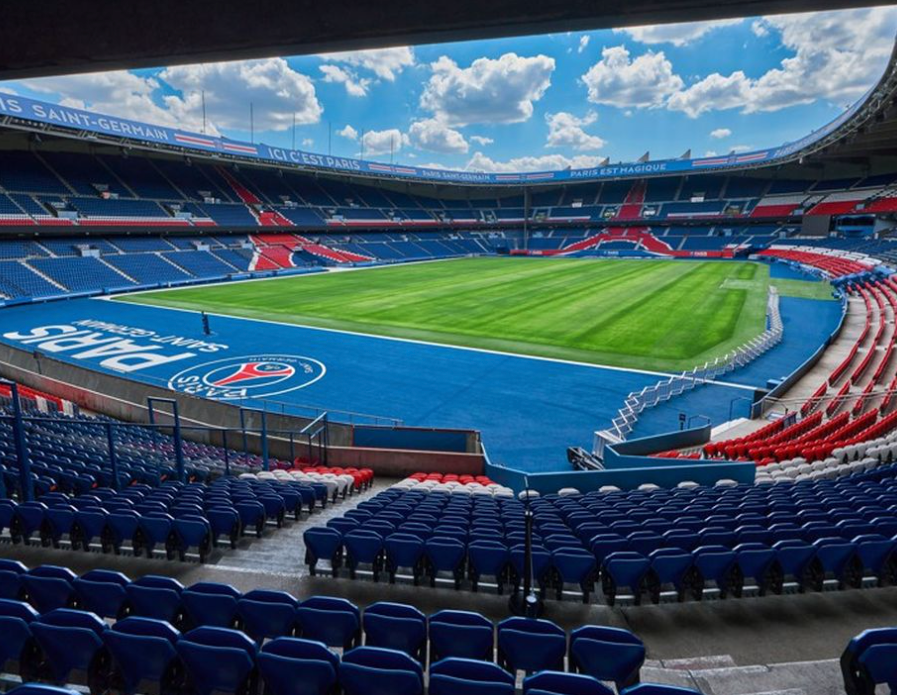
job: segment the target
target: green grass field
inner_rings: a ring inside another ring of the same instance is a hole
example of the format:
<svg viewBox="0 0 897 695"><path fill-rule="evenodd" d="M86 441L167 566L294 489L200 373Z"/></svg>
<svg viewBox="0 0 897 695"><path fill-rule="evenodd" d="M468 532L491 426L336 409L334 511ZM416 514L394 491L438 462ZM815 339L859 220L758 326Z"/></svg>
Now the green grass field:
<svg viewBox="0 0 897 695"><path fill-rule="evenodd" d="M665 370L686 369L738 346L764 330L769 267L751 262L700 262L631 260L476 258L210 286L123 296L122 301L188 309L405 338L635 368ZM805 296L816 290L799 286L823 284L786 281L793 287L782 293Z"/></svg>

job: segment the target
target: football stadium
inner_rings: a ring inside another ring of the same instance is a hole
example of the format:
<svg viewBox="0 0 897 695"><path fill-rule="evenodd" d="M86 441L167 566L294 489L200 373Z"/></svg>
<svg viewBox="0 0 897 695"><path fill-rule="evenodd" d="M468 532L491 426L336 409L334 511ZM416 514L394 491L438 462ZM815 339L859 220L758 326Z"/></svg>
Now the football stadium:
<svg viewBox="0 0 897 695"><path fill-rule="evenodd" d="M665 9L639 0L626 9L555 3L430 8L426 17L406 6L390 18L354 2L304 3L302 9L217 7L212 16L163 0L185 26L159 25L144 8L51 15L45 7L12 7L0 30L0 691L31 695L864 695L897 691L897 8L830 2L707 3Z"/></svg>

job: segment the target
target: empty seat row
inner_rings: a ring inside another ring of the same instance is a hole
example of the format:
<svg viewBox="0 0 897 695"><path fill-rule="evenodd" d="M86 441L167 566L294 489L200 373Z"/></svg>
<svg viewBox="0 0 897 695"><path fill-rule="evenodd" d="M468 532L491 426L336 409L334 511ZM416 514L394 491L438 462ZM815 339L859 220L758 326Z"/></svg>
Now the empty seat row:
<svg viewBox="0 0 897 695"><path fill-rule="evenodd" d="M260 646L240 632L224 628L201 627L182 633L164 621L135 617L126 618L109 627L92 613L61 609L39 616L22 604L6 607L0 621L9 636L0 647L0 666L19 673L25 681L44 681L60 685L87 685L93 695L113 689L130 695L150 688L164 694L187 693L198 695L328 695L339 692L349 695L423 695L425 682L423 666L403 652L374 646L358 646L338 656L323 643L301 638L279 637ZM514 695L515 676L493 663L461 658L445 658L430 666L427 692L431 695ZM591 676L546 670L527 677L523 683L523 695L612 695L613 691ZM619 688L624 695L695 695L696 691L644 684ZM30 682L14 691L18 695L69 695L67 690L52 690Z"/></svg>
<svg viewBox="0 0 897 695"><path fill-rule="evenodd" d="M26 602L0 599L0 629L6 638L0 646L0 668L14 667L25 680L44 680L59 684L76 682L76 671L94 691L114 686L131 693L147 679L170 688L178 674L203 672L202 682L180 683L196 692L242 692L259 673L265 677L261 654L272 653L280 657L329 661L338 670L340 660L328 648L340 648L349 664L363 654L370 686L380 683L380 688L352 692L397 692L388 672L411 671L421 676L411 692L422 692L422 677L429 659L430 692L441 676L449 679L436 690L448 694L450 684L470 693L486 692L476 683L496 681L507 685L500 691L512 693L516 673L559 672L552 682L578 684L588 690L549 689L545 692L593 692L603 695L611 691L596 687L599 681L614 683L619 693L639 683L639 672L645 657L644 644L629 632L617 628L586 626L567 634L550 621L511 617L496 625L476 613L447 610L426 617L410 606L382 602L370 605L362 614L345 599L314 597L300 603L283 592L257 590L242 594L225 585L202 583L181 590L179 613L160 611L174 580L151 576L122 585L112 580L114 573L96 569L77 579L76 609L56 607L40 612ZM123 588L121 608L115 608L110 586ZM292 678L313 677L297 664L291 664ZM343 682L346 692L362 685L362 678L354 686ZM231 650L235 647L249 655L249 661ZM300 692L329 692L335 681L326 688ZM203 646L179 647L184 640ZM116 616L111 626L100 618ZM182 669L170 668L178 658Z"/></svg>

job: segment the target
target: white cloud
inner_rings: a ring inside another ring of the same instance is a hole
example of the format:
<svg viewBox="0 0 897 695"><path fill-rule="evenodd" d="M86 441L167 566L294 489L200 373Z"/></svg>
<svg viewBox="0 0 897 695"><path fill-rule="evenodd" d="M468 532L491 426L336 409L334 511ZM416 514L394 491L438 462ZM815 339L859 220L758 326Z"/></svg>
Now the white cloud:
<svg viewBox="0 0 897 695"><path fill-rule="evenodd" d="M669 43L675 46L680 47L698 39L718 28L740 24L743 19L726 19L701 22L670 24L663 24L616 29L615 33L624 32L636 41L646 44L652 44Z"/></svg>
<svg viewBox="0 0 897 695"><path fill-rule="evenodd" d="M496 161L478 151L472 157L466 165L466 169L471 171L494 172L551 171L569 168L588 168L598 166L603 158L598 156L588 155L577 155L571 158L560 154L555 154L540 156L527 156L515 158L505 161Z"/></svg>
<svg viewBox="0 0 897 695"><path fill-rule="evenodd" d="M584 131L584 127L591 125L597 120L597 114L590 112L582 118L578 118L567 112L559 112L546 115L546 120L549 130L546 146L551 147L563 147L581 151L592 151L602 149L606 144L604 140L598 136L589 134Z"/></svg>
<svg viewBox="0 0 897 695"><path fill-rule="evenodd" d="M765 25L761 19L753 21L751 27L752 31L757 37L761 38L766 37L769 33L769 28Z"/></svg>
<svg viewBox="0 0 897 695"><path fill-rule="evenodd" d="M748 152L755 148L751 145L745 145L736 145L731 147L730 150L732 153L736 153Z"/></svg>
<svg viewBox="0 0 897 695"><path fill-rule="evenodd" d="M291 127L294 115L296 124L318 123L323 109L317 99L313 82L309 77L292 69L282 57L269 59L168 67L159 76L170 85L186 94L204 90L207 109L210 117L220 128L248 129L249 103L253 104L256 131L272 130L281 131Z"/></svg>
<svg viewBox="0 0 897 695"><path fill-rule="evenodd" d="M310 138L304 138L302 141L302 146L306 148L310 148L314 146L314 139Z"/></svg>
<svg viewBox="0 0 897 695"><path fill-rule="evenodd" d="M25 86L40 93L58 95L60 104L160 125L198 131L202 130L202 111L200 94L187 92L181 97L174 95L165 97L161 106L154 101L153 96L161 86L156 78L138 76L126 71L110 71L99 73L31 79L23 82ZM207 126L207 133L215 135L219 134L214 122L215 114L210 112L210 121Z"/></svg>
<svg viewBox="0 0 897 695"><path fill-rule="evenodd" d="M680 90L683 85L682 79L673 72L672 65L662 52L655 53L650 51L631 60L629 51L624 46L604 47L601 60L590 68L581 78L588 89L588 100L593 103L615 106L621 108L631 107L642 108L662 106L670 95Z"/></svg>
<svg viewBox="0 0 897 695"><path fill-rule="evenodd" d="M470 137L471 141L479 145L484 146L495 143L494 142L495 139L483 136L475 135Z"/></svg>
<svg viewBox="0 0 897 695"><path fill-rule="evenodd" d="M408 133L409 142L417 148L440 153L467 153L469 149L468 143L460 132L451 128L438 119L424 119L411 124Z"/></svg>
<svg viewBox="0 0 897 695"><path fill-rule="evenodd" d="M379 131L366 131L361 138L363 155L366 157L399 152L403 146L409 144L408 136L402 133L396 128Z"/></svg>
<svg viewBox="0 0 897 695"><path fill-rule="evenodd" d="M351 126L348 123L345 127L337 131L337 135L353 141L358 139L358 133L356 129Z"/></svg>
<svg viewBox="0 0 897 695"><path fill-rule="evenodd" d="M318 123L323 109L316 96L314 85L309 77L294 70L281 58L168 67L156 76L142 76L126 71L116 71L32 79L22 82L25 86L43 94L56 94L60 104L155 124L197 131L202 130L202 95L204 91L207 116L206 133L217 135L223 129L249 130L249 103L253 104L256 131L290 129L295 114L296 124ZM163 89L163 82L179 93Z"/></svg>
<svg viewBox="0 0 897 695"><path fill-rule="evenodd" d="M444 55L431 65L433 73L425 86L420 102L421 107L433 113L435 117L450 125L461 126L473 123L512 123L526 121L532 116L534 102L540 100L550 85L550 79L555 67L555 60L545 55L523 57L508 52L497 59L478 58L468 68L462 68L453 60Z"/></svg>
<svg viewBox="0 0 897 695"><path fill-rule="evenodd" d="M331 62L343 63L371 71L379 78L392 82L407 67L411 67L416 63L412 47L403 46L388 48L359 51L337 52L319 56L326 61Z"/></svg>
<svg viewBox="0 0 897 695"><path fill-rule="evenodd" d="M758 78L752 80L739 70L726 76L713 72L669 100L669 107L695 117L709 110L740 108L744 112L775 111L796 105L826 100L842 107L863 95L879 78L891 55L897 23L897 6L834 12L823 12L763 17L752 24L753 33L761 38L776 32L781 38L781 45L794 54Z"/></svg>
<svg viewBox="0 0 897 695"><path fill-rule="evenodd" d="M706 150L704 154L704 157L713 157L718 156L718 155L717 151L713 150Z"/></svg>
<svg viewBox="0 0 897 695"><path fill-rule="evenodd" d="M742 71L737 71L728 76L724 76L714 72L686 89L673 94L668 101L668 109L676 111L682 111L692 118L696 118L706 111L742 107L750 100L751 82Z"/></svg>
<svg viewBox="0 0 897 695"><path fill-rule="evenodd" d="M718 128L710 132L710 137L717 139L723 139L731 136L732 132L729 128Z"/></svg>
<svg viewBox="0 0 897 695"><path fill-rule="evenodd" d="M349 96L358 97L366 96L371 80L367 78L358 78L355 74L336 65L325 64L318 67L324 75L324 83L336 83L344 85L346 92Z"/></svg>
<svg viewBox="0 0 897 695"><path fill-rule="evenodd" d="M587 34L580 37L577 52L581 54L587 47L590 41L590 35Z"/></svg>

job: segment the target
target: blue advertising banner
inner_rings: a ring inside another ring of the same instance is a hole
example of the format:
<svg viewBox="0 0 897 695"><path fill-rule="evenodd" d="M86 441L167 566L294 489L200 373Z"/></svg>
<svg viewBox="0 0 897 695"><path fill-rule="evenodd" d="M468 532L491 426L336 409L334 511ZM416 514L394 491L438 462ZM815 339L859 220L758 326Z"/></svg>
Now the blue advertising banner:
<svg viewBox="0 0 897 695"><path fill-rule="evenodd" d="M834 120L800 140L770 149L724 156L693 159L649 161L641 163L615 164L591 168L541 172L499 173L447 170L387 164L351 158L339 157L215 137L113 117L0 92L0 115L90 133L190 149L205 153L215 153L245 157L269 163L294 165L339 173L352 173L446 182L495 185L518 185L527 183L574 182L618 178L655 176L732 168L769 162L790 156L829 135L851 118L866 101L868 93Z"/></svg>

